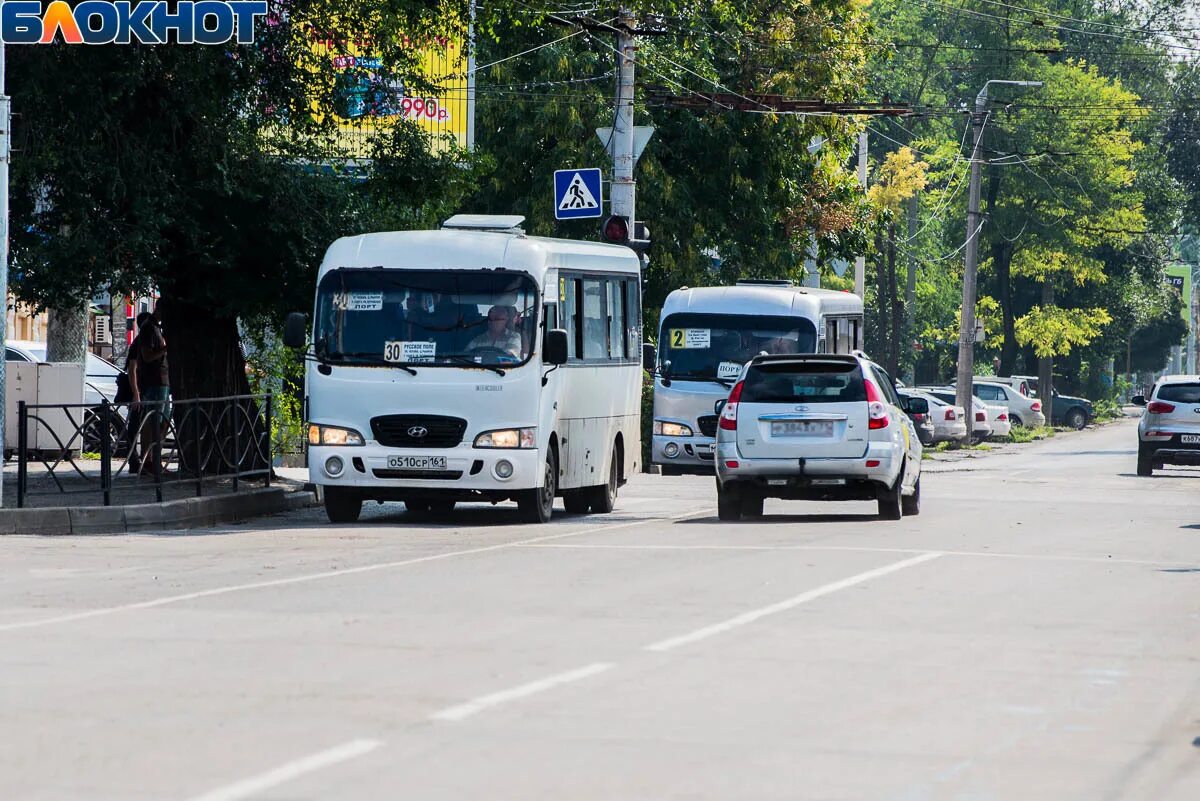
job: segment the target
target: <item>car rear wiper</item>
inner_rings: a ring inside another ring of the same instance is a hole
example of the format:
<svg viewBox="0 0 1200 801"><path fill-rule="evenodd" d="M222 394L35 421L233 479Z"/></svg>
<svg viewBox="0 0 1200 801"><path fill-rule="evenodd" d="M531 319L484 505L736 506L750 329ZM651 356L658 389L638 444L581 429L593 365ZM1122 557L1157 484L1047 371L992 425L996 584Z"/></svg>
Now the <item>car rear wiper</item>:
<svg viewBox="0 0 1200 801"><path fill-rule="evenodd" d="M446 359L465 366L490 370L503 377L507 374L502 368L492 365L474 361L473 359L464 356L452 355L443 355L438 358Z"/></svg>
<svg viewBox="0 0 1200 801"><path fill-rule="evenodd" d="M404 364L388 361L376 354L367 352L335 352L327 354L328 363L335 363L339 360L346 365L345 358L349 357L374 366L381 366L399 368L414 376L418 375L417 371L411 367Z"/></svg>

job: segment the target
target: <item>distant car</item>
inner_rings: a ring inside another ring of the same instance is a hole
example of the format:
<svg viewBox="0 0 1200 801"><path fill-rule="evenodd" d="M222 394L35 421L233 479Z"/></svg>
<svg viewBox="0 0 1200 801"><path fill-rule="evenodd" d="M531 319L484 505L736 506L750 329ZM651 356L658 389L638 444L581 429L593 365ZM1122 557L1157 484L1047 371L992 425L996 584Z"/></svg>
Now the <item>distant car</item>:
<svg viewBox="0 0 1200 801"><path fill-rule="evenodd" d="M946 441L959 441L965 438L967 433L967 424L965 411L961 407L950 404L933 395L909 390L915 394L927 399L930 404L930 417L934 424L935 430L934 443Z"/></svg>
<svg viewBox="0 0 1200 801"><path fill-rule="evenodd" d="M980 401L984 406L988 415L988 421L992 428L991 439L1005 439L1009 437L1012 427L1006 406Z"/></svg>
<svg viewBox="0 0 1200 801"><path fill-rule="evenodd" d="M928 446L934 443L936 438L936 427L932 415L933 409L923 412L908 411L908 414L913 423L922 445ZM923 397L897 386L897 393L902 400L918 397Z"/></svg>
<svg viewBox="0 0 1200 801"><path fill-rule="evenodd" d="M1023 426L1040 427L1045 425L1046 419L1042 411L1042 403L1008 384L1001 383L988 378L987 380L973 381L974 394L986 403L1003 405L1007 408L1010 423L1014 426Z"/></svg>
<svg viewBox="0 0 1200 801"><path fill-rule="evenodd" d="M1094 407L1091 401L1081 397L1060 395L1056 387L1053 392L1053 399L1051 413L1051 424L1073 428L1080 431L1093 421L1095 414ZM1015 376L1011 379L1023 381L1029 388L1028 394L1032 397L1042 397L1038 390L1038 378L1031 376Z"/></svg>
<svg viewBox="0 0 1200 801"><path fill-rule="evenodd" d="M1139 444L1137 462L1137 475L1150 477L1154 470L1167 464L1188 465L1200 465L1200 375L1176 375L1162 378L1153 388L1149 399L1141 395L1132 397L1133 403L1146 409L1138 425Z"/></svg>
<svg viewBox="0 0 1200 801"><path fill-rule="evenodd" d="M995 430L988 409L979 398L973 396L972 423L972 439L976 442L982 442L993 436ZM956 400L956 394L953 388L939 387L941 388L929 388L924 391L952 405Z"/></svg>
<svg viewBox="0 0 1200 801"><path fill-rule="evenodd" d="M727 401L719 401L716 464L719 519L728 520L761 516L764 497L811 500L876 500L880 516L888 520L919 513L922 447L907 412L929 411L927 402L920 398L902 400L896 393L890 376L878 365L860 355L802 354L757 356L745 365Z"/></svg>
<svg viewBox="0 0 1200 801"><path fill-rule="evenodd" d="M1008 377L994 376L987 376L985 380L990 383L994 383L1003 384L1012 388L1021 394L1031 398L1036 397L1036 378L1031 384L1028 377L1020 376L1012 376Z"/></svg>

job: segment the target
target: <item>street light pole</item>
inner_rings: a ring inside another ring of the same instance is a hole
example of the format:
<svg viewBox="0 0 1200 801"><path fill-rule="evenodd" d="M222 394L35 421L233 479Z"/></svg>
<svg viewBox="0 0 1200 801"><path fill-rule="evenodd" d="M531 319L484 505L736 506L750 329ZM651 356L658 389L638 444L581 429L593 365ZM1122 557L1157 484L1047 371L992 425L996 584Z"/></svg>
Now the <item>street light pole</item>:
<svg viewBox="0 0 1200 801"><path fill-rule="evenodd" d="M970 180L969 184L962 303L958 349L956 404L964 409L967 420L964 440L970 442L974 424L973 397L974 350L976 325L975 314L978 249L978 236L984 223L980 212L981 188L981 161L979 154L983 131L987 116L988 87L992 84L1022 86L1041 86L1043 82L1027 81L991 80L986 82L976 99L972 120L973 133L970 160Z"/></svg>

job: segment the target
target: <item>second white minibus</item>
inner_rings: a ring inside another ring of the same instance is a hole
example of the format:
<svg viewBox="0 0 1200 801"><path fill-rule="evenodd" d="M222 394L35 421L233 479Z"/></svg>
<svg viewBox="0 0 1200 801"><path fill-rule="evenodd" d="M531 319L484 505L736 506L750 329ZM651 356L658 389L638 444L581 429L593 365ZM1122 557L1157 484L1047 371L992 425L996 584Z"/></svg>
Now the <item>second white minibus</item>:
<svg viewBox="0 0 1200 801"><path fill-rule="evenodd" d="M663 474L712 473L714 441L718 419L713 406L726 397L743 364L758 354L823 353L849 354L861 347L863 332L863 302L853 293L795 286L789 281L742 280L734 286L687 288L672 291L662 307L657 354L646 367L654 370L652 463L660 466Z"/></svg>
<svg viewBox="0 0 1200 801"><path fill-rule="evenodd" d="M516 501L526 522L546 522L559 496L569 512L611 512L620 485L640 467L641 304L639 259L622 246L526 236L519 227L524 218L458 215L438 230L377 233L339 239L329 247L319 271L306 381L310 479L322 488L328 517L333 522L356 521L364 501L403 501L410 511L448 513L459 501ZM286 339L293 346L304 344L306 320L295 313L289 317Z"/></svg>

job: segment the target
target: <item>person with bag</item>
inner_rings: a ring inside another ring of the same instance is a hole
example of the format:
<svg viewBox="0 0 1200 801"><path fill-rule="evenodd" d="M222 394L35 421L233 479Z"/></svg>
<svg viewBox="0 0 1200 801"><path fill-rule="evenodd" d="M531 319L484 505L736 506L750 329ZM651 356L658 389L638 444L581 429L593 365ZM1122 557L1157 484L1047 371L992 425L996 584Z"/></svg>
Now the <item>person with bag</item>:
<svg viewBox="0 0 1200 801"><path fill-rule="evenodd" d="M113 402L129 404L125 427L122 438L122 448L127 456L129 474L139 473L138 452L139 425L141 420L141 411L134 388L137 367L136 356L141 343L140 339L142 330L152 318L152 313L143 311L136 318L136 326L138 333L130 345L127 353L123 372L117 376L117 391Z"/></svg>

